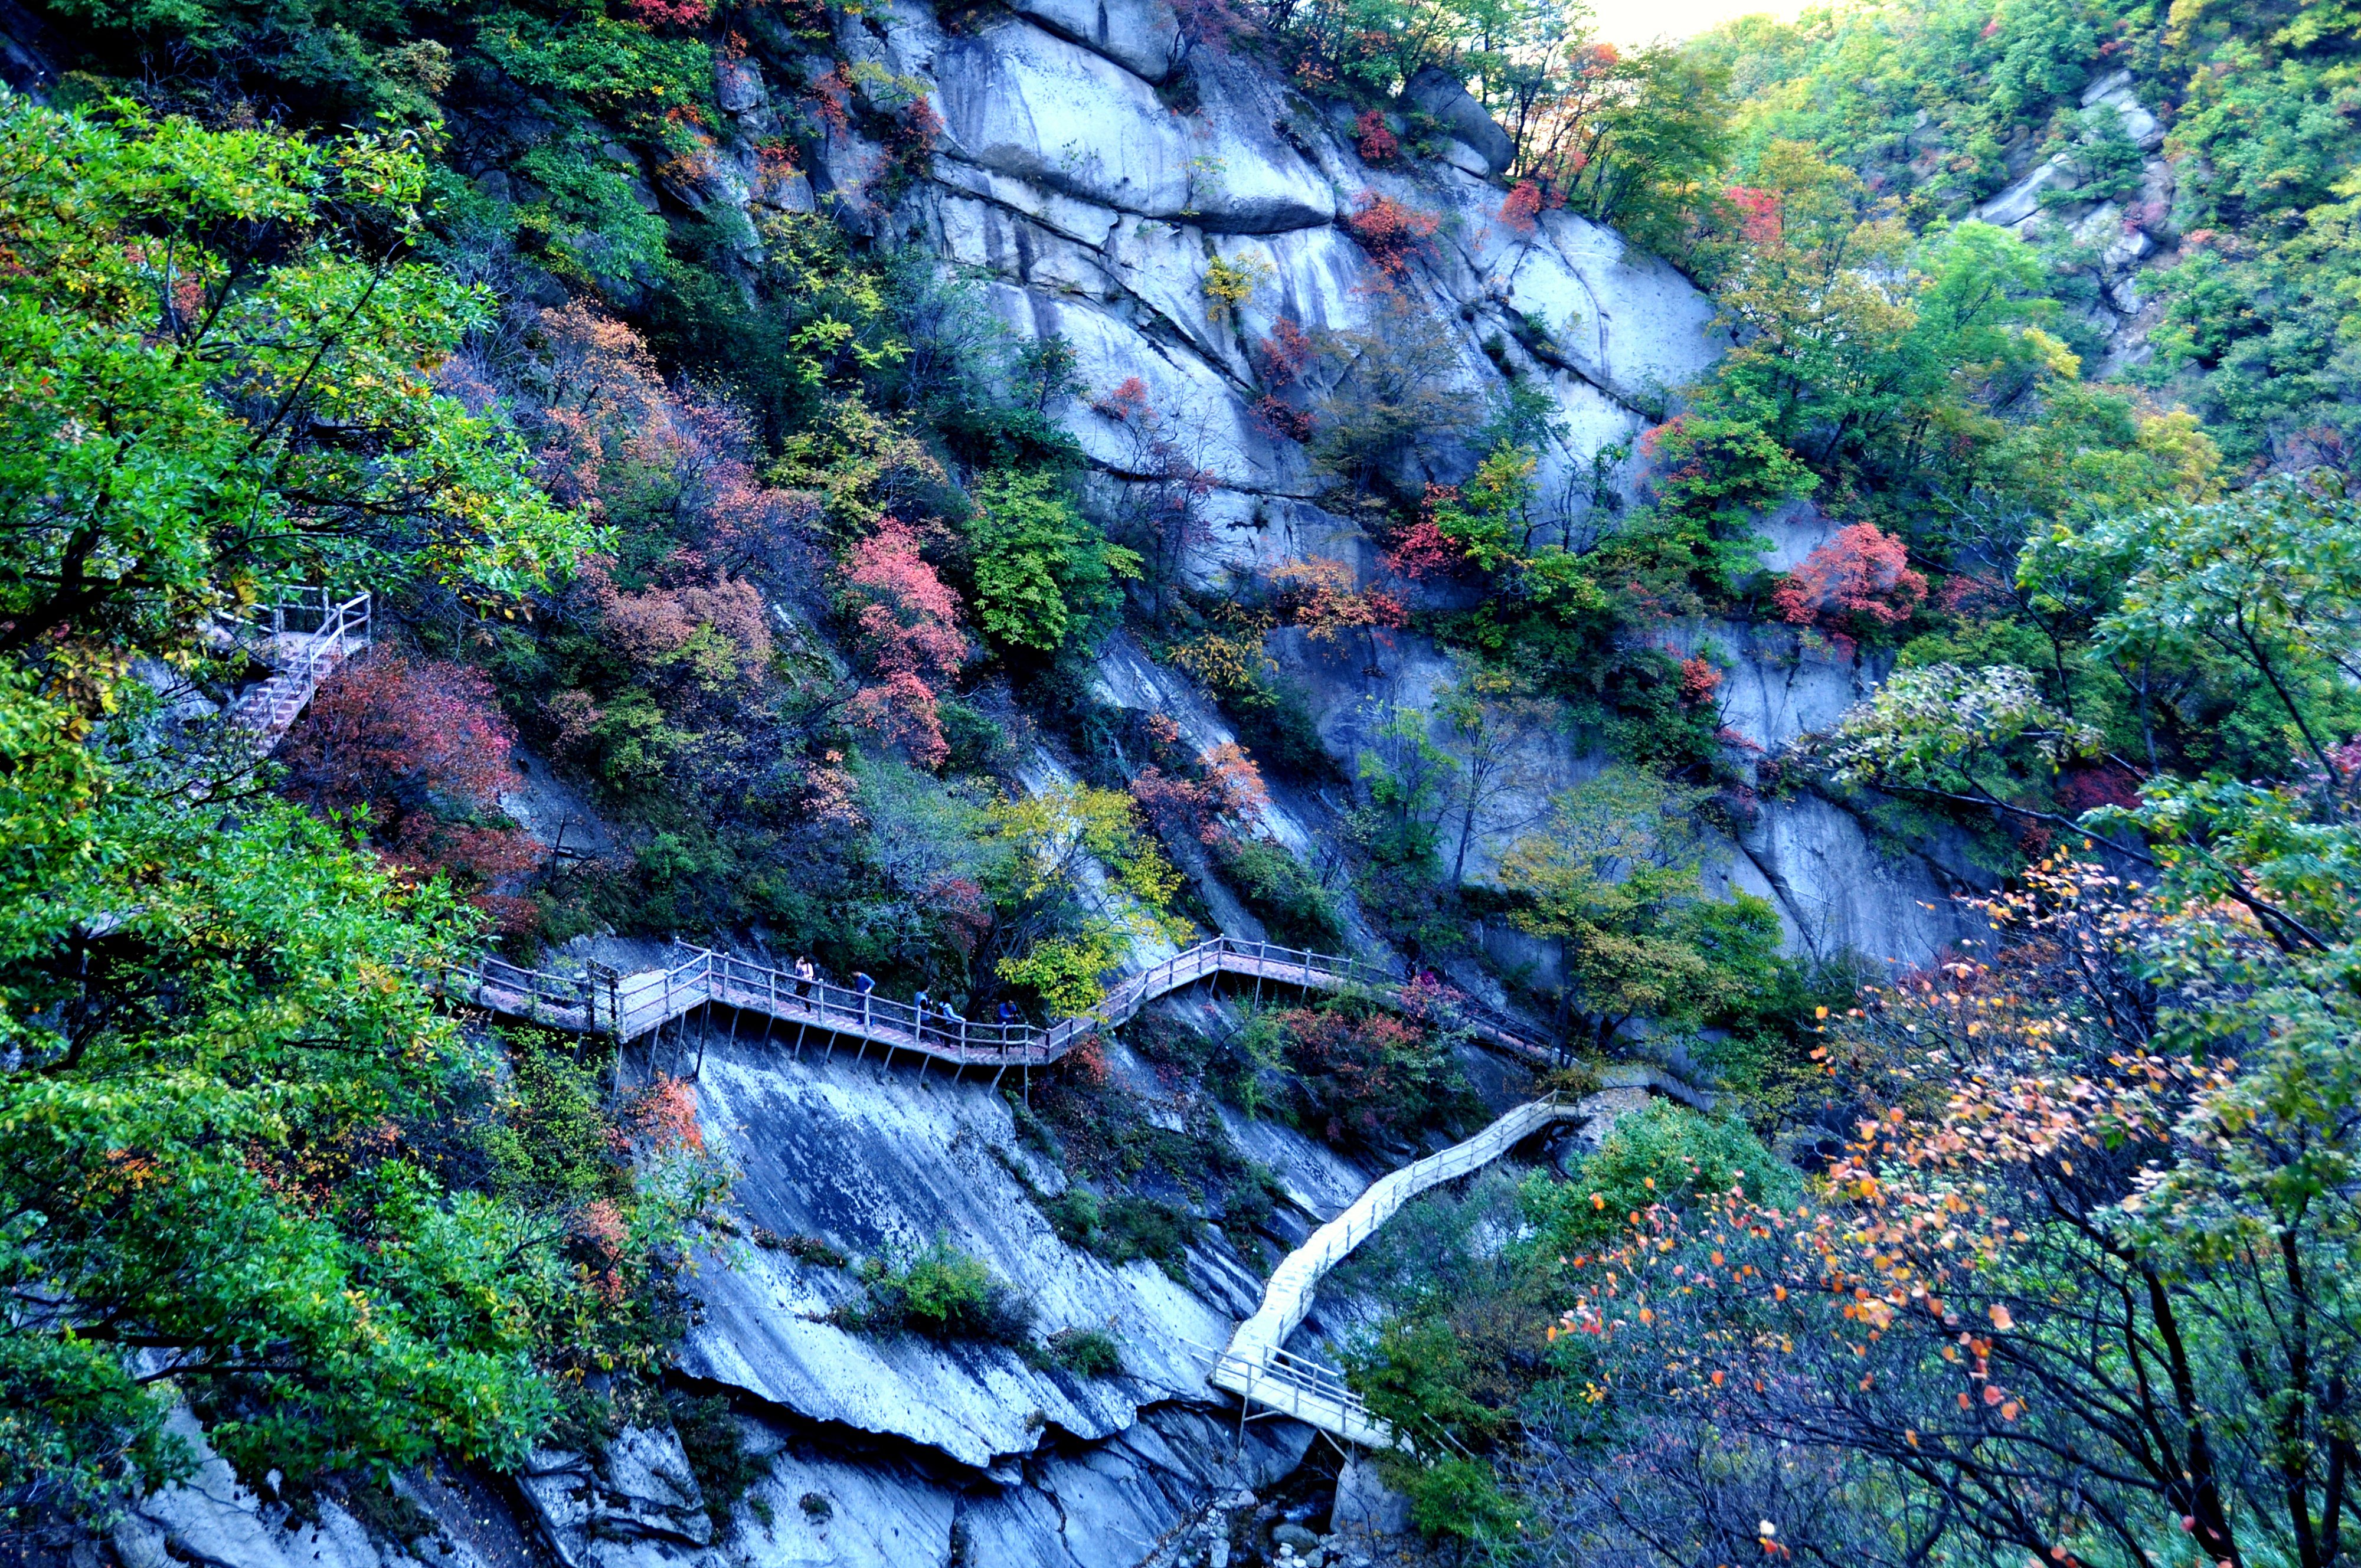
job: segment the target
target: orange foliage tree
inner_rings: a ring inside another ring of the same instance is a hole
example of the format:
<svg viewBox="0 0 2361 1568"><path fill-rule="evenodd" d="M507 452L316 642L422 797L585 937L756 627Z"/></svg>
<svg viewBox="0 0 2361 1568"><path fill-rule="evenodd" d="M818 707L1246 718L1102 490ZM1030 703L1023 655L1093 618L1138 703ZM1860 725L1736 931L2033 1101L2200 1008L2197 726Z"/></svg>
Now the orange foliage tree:
<svg viewBox="0 0 2361 1568"><path fill-rule="evenodd" d="M1945 1546L2053 1564L2280 1563L2328 1568L2348 1553L2361 1380L2353 1171L2361 1168L2361 1062L2353 995L2356 881L2279 835L2305 817L2314 847L2354 843L2355 790L2326 780L2316 790L2205 795L2219 850L2262 850L2270 863L2250 875L2305 916L2274 934L2244 907L2204 897L2202 865L2167 892L2126 883L2099 865L2041 863L2016 892L1982 905L2004 945L1867 992L1817 1054L1854 1110L1832 1147L1819 1200L1783 1209L1738 1184L1686 1213L1665 1205L1630 1212L1615 1242L1569 1262L1579 1294L1556 1332L1592 1369L1587 1395L1620 1445L1613 1464L1576 1465L1563 1451L1540 1467L1555 1512L1613 1520L1628 1541L1708 1518L1778 1554L1902 1563Z"/></svg>
<svg viewBox="0 0 2361 1568"><path fill-rule="evenodd" d="M1909 567L1906 547L1899 538L1883 532L1871 523L1850 525L1813 550L1773 590L1773 606L1782 619L1795 625L1817 625L1832 632L1850 648L1850 634L1894 626L1908 620L1924 601L1927 586L1926 576Z"/></svg>
<svg viewBox="0 0 2361 1568"><path fill-rule="evenodd" d="M890 517L874 533L847 552L840 582L872 680L854 697L851 709L856 720L908 747L914 758L928 766L939 765L950 753L937 707L942 685L969 660L972 646L958 625L959 594L946 586L920 554L917 533Z"/></svg>

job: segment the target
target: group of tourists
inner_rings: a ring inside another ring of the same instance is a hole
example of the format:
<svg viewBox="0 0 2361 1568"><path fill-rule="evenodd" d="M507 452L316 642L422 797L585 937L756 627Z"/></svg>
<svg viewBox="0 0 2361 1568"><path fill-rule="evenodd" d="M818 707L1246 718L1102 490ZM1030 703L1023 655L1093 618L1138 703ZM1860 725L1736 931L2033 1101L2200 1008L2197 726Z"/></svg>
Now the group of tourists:
<svg viewBox="0 0 2361 1568"><path fill-rule="evenodd" d="M923 987L914 993L911 1002L921 1034L932 1024L937 1029L950 1032L968 1022L948 1001L936 1002ZM812 959L805 954L793 966L795 996L818 1003L824 1013L827 1007L822 982ZM857 970L851 977L850 990L861 999L864 1013L877 983L873 976ZM1012 1001L1003 1000L997 1006L996 1023L1005 1029L1025 1024L1023 1013Z"/></svg>

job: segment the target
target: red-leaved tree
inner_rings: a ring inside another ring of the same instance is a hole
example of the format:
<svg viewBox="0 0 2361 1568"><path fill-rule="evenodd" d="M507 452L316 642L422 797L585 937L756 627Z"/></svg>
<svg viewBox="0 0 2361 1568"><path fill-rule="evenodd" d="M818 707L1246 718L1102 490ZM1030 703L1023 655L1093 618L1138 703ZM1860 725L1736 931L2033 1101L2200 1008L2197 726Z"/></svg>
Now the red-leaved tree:
<svg viewBox="0 0 2361 1568"><path fill-rule="evenodd" d="M873 534L846 552L840 582L857 631L860 652L873 677L851 703L854 719L908 747L913 757L927 766L939 765L950 753L938 712L940 688L969 659L972 645L958 625L960 598L923 558L915 532L890 517Z"/></svg>
<svg viewBox="0 0 2361 1568"><path fill-rule="evenodd" d="M1356 210L1345 219L1346 227L1378 266L1389 276L1400 277L1436 231L1440 221L1435 214L1420 213L1373 191L1364 191L1356 199Z"/></svg>
<svg viewBox="0 0 2361 1568"><path fill-rule="evenodd" d="M500 815L500 795L520 781L509 760L516 738L484 673L465 665L379 651L347 663L324 681L278 754L289 768L288 793L318 811L368 811L371 839L389 859L420 875L443 872L513 927L525 912L488 891L493 883L533 865L537 846Z"/></svg>
<svg viewBox="0 0 2361 1568"><path fill-rule="evenodd" d="M1541 186L1529 179L1518 182L1504 201L1498 214L1499 221L1511 231L1521 236L1528 236L1533 233L1543 203Z"/></svg>
<svg viewBox="0 0 2361 1568"><path fill-rule="evenodd" d="M1275 607L1288 622L1302 628L1312 641L1338 644L1358 632L1366 638L1369 669L1378 669L1379 647L1391 645L1386 632L1409 625L1408 608L1400 598L1380 587L1356 588L1353 570L1340 562L1323 558L1289 560L1271 572Z"/></svg>
<svg viewBox="0 0 2361 1568"><path fill-rule="evenodd" d="M1909 568L1905 543L1868 523L1850 524L1814 550L1774 590L1772 603L1782 618L1794 625L1818 625L1850 642L1845 633L1895 625L1909 619L1925 600L1927 585L1924 576Z"/></svg>

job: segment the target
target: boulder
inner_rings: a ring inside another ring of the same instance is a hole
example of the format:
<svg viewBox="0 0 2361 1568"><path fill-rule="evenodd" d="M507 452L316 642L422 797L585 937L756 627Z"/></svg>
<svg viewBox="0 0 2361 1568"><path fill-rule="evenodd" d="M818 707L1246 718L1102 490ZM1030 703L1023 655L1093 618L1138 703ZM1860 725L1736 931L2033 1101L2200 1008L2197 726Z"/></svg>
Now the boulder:
<svg viewBox="0 0 2361 1568"><path fill-rule="evenodd" d="M1510 137L1478 104L1455 75L1437 65L1427 65L1411 77L1405 89L1405 96L1412 105L1442 125L1451 136L1475 150L1482 159L1486 174L1499 175L1514 163L1515 145Z"/></svg>
<svg viewBox="0 0 2361 1568"><path fill-rule="evenodd" d="M1409 1499L1385 1486L1373 1463L1356 1456L1346 1463L1340 1474L1331 1514L1331 1529L1341 1533L1377 1536L1400 1535L1410 1528Z"/></svg>
<svg viewBox="0 0 2361 1568"><path fill-rule="evenodd" d="M1047 30L1099 53L1150 83L1161 83L1172 71L1178 39L1178 21L1170 0L1017 0L1014 9Z"/></svg>
<svg viewBox="0 0 2361 1568"><path fill-rule="evenodd" d="M2026 221L2041 209L2041 192L2053 187L2070 191L2075 179L2061 157L2047 160L1974 212L1978 221L2012 228Z"/></svg>
<svg viewBox="0 0 2361 1568"><path fill-rule="evenodd" d="M751 59L723 57L715 61L715 99L720 108L734 115L751 113L767 103L767 95L760 65Z"/></svg>
<svg viewBox="0 0 2361 1568"><path fill-rule="evenodd" d="M2118 71L2091 84L2081 95L2082 107L2092 108L2103 104L2116 110L2125 135L2145 151L2160 147L2166 134L2158 119L2137 99L2130 71Z"/></svg>
<svg viewBox="0 0 2361 1568"><path fill-rule="evenodd" d="M1166 107L1147 82L1106 58L1023 20L947 39L935 63L945 125L944 155L1093 204L1152 218L1188 218L1227 232L1270 232L1326 223L1335 215L1335 198L1323 179L1263 124L1231 115L1179 115Z"/></svg>

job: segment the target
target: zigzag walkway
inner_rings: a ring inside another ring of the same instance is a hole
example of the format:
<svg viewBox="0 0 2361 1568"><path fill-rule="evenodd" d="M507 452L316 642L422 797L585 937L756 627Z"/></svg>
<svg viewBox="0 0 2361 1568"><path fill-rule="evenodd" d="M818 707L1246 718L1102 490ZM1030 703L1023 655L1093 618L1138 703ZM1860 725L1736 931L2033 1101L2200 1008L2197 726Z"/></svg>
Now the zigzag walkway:
<svg viewBox="0 0 2361 1568"><path fill-rule="evenodd" d="M436 977L445 997L551 1026L631 1040L713 1003L797 1025L796 1052L809 1031L885 1046L888 1064L897 1050L964 1068L1049 1065L1094 1031L1126 1023L1151 1000L1220 972L1324 992L1359 985L1399 1003L1412 1000L1380 965L1222 936L1199 944L1116 984L1095 1013L1039 1026L969 1023L700 948L674 968L629 975L595 964L577 976L528 970L488 957ZM1284 1350L1283 1343L1306 1316L1322 1278L1414 1196L1496 1160L1527 1136L1556 1120L1587 1120L1622 1109L1631 1089L1654 1090L1708 1111L1714 1097L1661 1071L1619 1069L1616 1090L1565 1102L1554 1093L1514 1108L1471 1138L1383 1176L1279 1265L1257 1311L1236 1329L1208 1376L1213 1385L1367 1448L1390 1447L1402 1440L1329 1369ZM372 598L367 591L339 603L324 588L301 590L268 609L269 635L258 641L245 622L228 627L226 640L247 645L274 673L235 702L227 716L267 753L300 714L325 675L370 642ZM1455 996L1438 996L1415 1006L1528 1060L1554 1062L1554 1050L1516 1020ZM290 629L294 619L313 619L311 630Z"/></svg>
<svg viewBox="0 0 2361 1568"><path fill-rule="evenodd" d="M1046 1065L1061 1058L1081 1038L1131 1019L1148 1001L1215 974L1229 974L1321 992L1364 985L1382 1000L1400 1001L1398 980L1369 961L1216 936L1118 982L1094 1013L1041 1026L956 1021L937 1012L921 1018L911 1005L794 974L711 949L695 948L675 967L626 976L598 964L575 976L527 970L489 958L441 976L440 988L452 999L551 1026L632 1040L711 1003L798 1026L798 1040L812 1031L884 1045L890 1055L906 1050L960 1068ZM1504 1016L1441 995L1417 1001L1417 1007L1531 1060L1553 1060L1551 1047Z"/></svg>
<svg viewBox="0 0 2361 1568"><path fill-rule="evenodd" d="M1527 1025L1449 992L1413 997L1378 963L1223 936L1207 939L1115 984L1095 1012L1042 1026L968 1022L936 1013L921 1017L912 1006L698 947L674 967L628 975L595 963L578 975L528 970L489 958L445 971L436 981L447 998L571 1032L607 1034L621 1041L634 1040L703 1007L717 1004L797 1027L796 1048L812 1033L884 1046L889 1058L905 1050L960 1069L1050 1065L1092 1034L1127 1022L1149 1001L1218 973L1317 991L1364 987L1382 1003L1410 1007L1536 1064L1555 1064L1556 1051ZM1644 1069L1654 1090L1710 1111L1713 1096L1668 1075Z"/></svg>
<svg viewBox="0 0 2361 1568"><path fill-rule="evenodd" d="M1628 1108L1632 1090L1668 1090L1677 1082L1644 1068L1615 1071L1615 1088L1572 1102L1553 1094L1515 1107L1472 1137L1372 1181L1355 1201L1286 1257L1269 1277L1261 1308L1236 1328L1227 1347L1216 1354L1208 1380L1247 1401L1283 1413L1365 1448L1395 1446L1401 1436L1373 1414L1334 1370L1283 1350L1284 1342L1308 1313L1322 1277L1416 1195L1487 1165L1543 1127L1560 1120L1587 1121Z"/></svg>
<svg viewBox="0 0 2361 1568"><path fill-rule="evenodd" d="M700 948L676 967L629 975L595 964L578 976L528 970L489 957L436 977L445 996L540 1024L631 1041L714 1003L797 1026L796 1053L809 1030L885 1046L888 1064L898 1050L963 1068L1048 1065L1092 1033L1126 1022L1153 999L1221 972L1324 992L1366 985L1383 998L1396 982L1377 964L1218 936L1118 982L1095 1013L1042 1027L968 1023ZM1495 1160L1532 1133L1557 1120L1587 1120L1621 1109L1613 1091L1568 1102L1553 1094L1514 1108L1471 1138L1385 1175L1284 1259L1269 1278L1262 1304L1216 1355L1208 1380L1252 1404L1279 1411L1367 1448L1392 1447L1400 1439L1332 1370L1283 1350L1283 1343L1308 1313L1321 1278L1413 1197ZM234 704L227 716L266 753L288 729L329 672L370 643L372 599L367 591L338 603L325 588L302 589L268 609L269 633L258 641L247 621L229 624L224 640L246 645L274 672ZM1417 1006L1497 1046L1534 1061L1554 1061L1554 1050L1504 1014L1440 995ZM1625 1069L1620 1087L1653 1089L1709 1111L1713 1096L1653 1069ZM313 620L310 630L290 629L295 619Z"/></svg>

